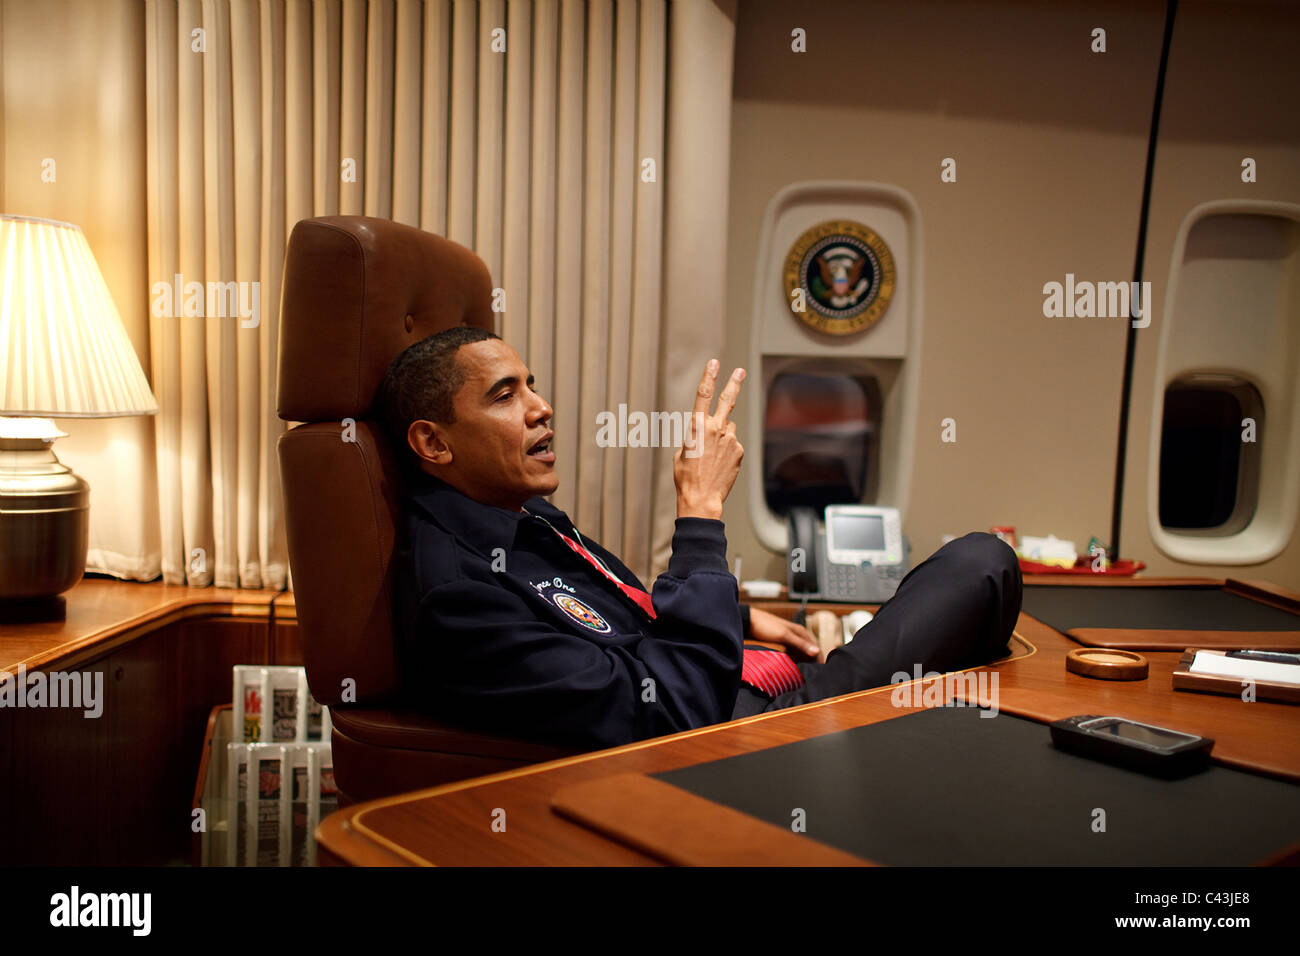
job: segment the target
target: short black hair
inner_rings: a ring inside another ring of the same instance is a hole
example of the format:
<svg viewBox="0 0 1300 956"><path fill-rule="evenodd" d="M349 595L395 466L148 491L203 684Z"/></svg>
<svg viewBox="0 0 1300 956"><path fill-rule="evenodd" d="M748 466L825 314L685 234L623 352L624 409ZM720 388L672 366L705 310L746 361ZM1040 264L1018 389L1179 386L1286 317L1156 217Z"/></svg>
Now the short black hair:
<svg viewBox="0 0 1300 956"><path fill-rule="evenodd" d="M467 377L455 357L461 346L500 337L480 327L458 326L431 335L409 346L395 358L388 369L376 395L375 410L389 438L397 448L403 463L414 464L415 453L408 446L407 435L410 423L421 419L450 425L455 422L454 398Z"/></svg>

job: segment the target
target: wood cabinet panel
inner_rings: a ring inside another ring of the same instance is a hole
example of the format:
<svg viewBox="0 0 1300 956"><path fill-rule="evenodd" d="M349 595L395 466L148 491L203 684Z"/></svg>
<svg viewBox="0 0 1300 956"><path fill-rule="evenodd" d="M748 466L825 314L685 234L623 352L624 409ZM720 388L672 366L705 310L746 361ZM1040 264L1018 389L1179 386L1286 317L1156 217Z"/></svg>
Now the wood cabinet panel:
<svg viewBox="0 0 1300 956"><path fill-rule="evenodd" d="M4 768L3 818L12 822L11 838L0 842L0 863L135 865L184 863L189 859L191 801L208 715L214 705L230 702L233 665L269 663L271 621L265 616L188 617L146 633L76 668L102 682L103 715L92 720L78 710L58 708L0 710L0 768Z"/></svg>
<svg viewBox="0 0 1300 956"><path fill-rule="evenodd" d="M304 662L301 633L296 620L282 621L278 619L272 622L273 662L277 665L283 665L302 666Z"/></svg>

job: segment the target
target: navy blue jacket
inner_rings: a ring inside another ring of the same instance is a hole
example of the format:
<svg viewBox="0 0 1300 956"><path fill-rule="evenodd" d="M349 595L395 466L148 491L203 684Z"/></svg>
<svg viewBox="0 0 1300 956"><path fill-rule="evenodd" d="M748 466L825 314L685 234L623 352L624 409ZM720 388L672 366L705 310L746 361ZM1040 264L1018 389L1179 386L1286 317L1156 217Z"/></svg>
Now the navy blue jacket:
<svg viewBox="0 0 1300 956"><path fill-rule="evenodd" d="M436 715L463 726L594 749L731 720L740 682L743 631L747 630L748 608L740 608L735 577L728 570L723 522L700 518L677 518L669 568L653 584L654 620L587 561L572 550L547 523L577 541L577 533L566 515L539 497L525 502L526 515L482 504L422 472L409 491L404 540L399 544L398 617L404 639L402 665L406 686ZM623 582L645 590L628 567L585 536L580 540Z"/></svg>

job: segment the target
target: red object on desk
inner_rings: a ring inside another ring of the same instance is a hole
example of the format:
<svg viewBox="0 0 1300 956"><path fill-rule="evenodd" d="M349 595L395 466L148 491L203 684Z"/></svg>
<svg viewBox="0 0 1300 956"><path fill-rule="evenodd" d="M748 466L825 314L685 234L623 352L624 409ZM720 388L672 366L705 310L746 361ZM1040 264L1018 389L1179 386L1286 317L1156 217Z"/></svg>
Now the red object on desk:
<svg viewBox="0 0 1300 956"><path fill-rule="evenodd" d="M1022 557L1018 558L1020 568L1023 574L1049 574L1115 576L1131 576L1146 567L1145 562L1122 560L1112 562L1108 569L1097 571L1093 570L1091 556L1080 556L1073 567L1068 568L1040 563Z"/></svg>

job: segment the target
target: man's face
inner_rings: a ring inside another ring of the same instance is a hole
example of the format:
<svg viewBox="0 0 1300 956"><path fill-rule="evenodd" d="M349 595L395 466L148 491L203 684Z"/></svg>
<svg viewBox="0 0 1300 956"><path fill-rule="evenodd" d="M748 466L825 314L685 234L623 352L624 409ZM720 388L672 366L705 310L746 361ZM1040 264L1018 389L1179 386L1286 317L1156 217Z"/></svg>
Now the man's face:
<svg viewBox="0 0 1300 956"><path fill-rule="evenodd" d="M559 484L555 469L555 456L550 446L552 408L533 388L533 377L516 352L501 340L491 339L462 346L454 356L466 379L454 398L455 424L414 422L407 434L428 471L477 501L517 512L528 498L552 494ZM542 453L534 450L545 439Z"/></svg>

